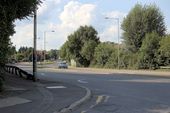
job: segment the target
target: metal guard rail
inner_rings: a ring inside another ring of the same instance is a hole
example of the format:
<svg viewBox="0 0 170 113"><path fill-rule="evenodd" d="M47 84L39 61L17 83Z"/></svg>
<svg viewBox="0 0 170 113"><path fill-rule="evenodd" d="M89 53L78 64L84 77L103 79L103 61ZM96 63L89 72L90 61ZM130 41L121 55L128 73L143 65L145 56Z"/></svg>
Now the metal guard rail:
<svg viewBox="0 0 170 113"><path fill-rule="evenodd" d="M17 75L22 78L25 78L29 80L34 80L34 79L33 75L23 70L16 66L5 65L5 68L4 68L6 72Z"/></svg>

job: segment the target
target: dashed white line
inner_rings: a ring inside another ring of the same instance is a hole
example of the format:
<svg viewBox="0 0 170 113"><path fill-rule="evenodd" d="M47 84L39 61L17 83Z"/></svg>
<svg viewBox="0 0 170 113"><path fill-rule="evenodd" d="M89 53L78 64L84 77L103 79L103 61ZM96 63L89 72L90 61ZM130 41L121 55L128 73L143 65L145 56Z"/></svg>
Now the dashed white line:
<svg viewBox="0 0 170 113"><path fill-rule="evenodd" d="M84 80L76 80L80 83L87 84L88 82Z"/></svg>
<svg viewBox="0 0 170 113"><path fill-rule="evenodd" d="M45 88L52 89L58 89L67 88L64 86L49 86Z"/></svg>

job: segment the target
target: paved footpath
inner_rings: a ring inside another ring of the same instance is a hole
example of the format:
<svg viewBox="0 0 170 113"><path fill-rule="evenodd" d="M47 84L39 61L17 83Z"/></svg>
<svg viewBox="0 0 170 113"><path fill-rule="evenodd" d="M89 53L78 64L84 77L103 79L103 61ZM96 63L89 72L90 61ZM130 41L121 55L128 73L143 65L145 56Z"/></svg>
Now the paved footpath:
<svg viewBox="0 0 170 113"><path fill-rule="evenodd" d="M33 82L29 80L25 80L16 76L16 75L7 74L5 77L5 90L1 93L0 94L0 113L61 113L61 111L67 111L67 109L63 110L63 108L67 108L71 109L76 107L77 105L82 103L82 98L84 102L86 98L87 99L87 90L84 88L65 83L45 81ZM73 106L74 107L69 107L69 106ZM89 93L88 96L90 96Z"/></svg>

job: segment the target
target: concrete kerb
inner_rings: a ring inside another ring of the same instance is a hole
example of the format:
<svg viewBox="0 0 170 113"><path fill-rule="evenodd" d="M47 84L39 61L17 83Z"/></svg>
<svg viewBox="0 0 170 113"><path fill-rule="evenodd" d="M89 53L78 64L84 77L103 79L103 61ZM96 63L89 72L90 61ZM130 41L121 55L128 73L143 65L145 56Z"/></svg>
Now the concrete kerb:
<svg viewBox="0 0 170 113"><path fill-rule="evenodd" d="M170 77L170 72L166 71L160 71L144 70L121 70L123 69L117 70L109 70L105 69L107 70L102 69L104 70L94 69L86 69L88 70L84 69L78 69L80 68L76 69L61 70L54 68L48 68L48 69L56 72L65 73L74 73L72 74L76 73L80 74L79 73L83 74L81 73L86 74L103 74L101 75L105 74L103 75L107 74L106 75L110 74L108 75L115 74L129 74L134 75L138 74L136 75L150 76L165 77Z"/></svg>
<svg viewBox="0 0 170 113"><path fill-rule="evenodd" d="M86 90L86 95L84 97L77 101L71 104L69 107L61 109L60 111L54 112L55 113L68 113L76 109L76 108L84 103L90 99L92 95L91 90L88 88L83 86L79 86L82 88Z"/></svg>

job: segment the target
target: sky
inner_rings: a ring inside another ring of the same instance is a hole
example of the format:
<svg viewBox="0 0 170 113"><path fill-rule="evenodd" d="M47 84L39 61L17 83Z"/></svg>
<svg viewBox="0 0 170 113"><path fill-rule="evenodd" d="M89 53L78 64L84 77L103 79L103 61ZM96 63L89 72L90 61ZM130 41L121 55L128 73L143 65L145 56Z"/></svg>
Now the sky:
<svg viewBox="0 0 170 113"><path fill-rule="evenodd" d="M165 22L167 30L166 32L170 34L170 12L169 14L170 9L169 4L170 4L170 0L43 0L43 3L39 7L37 13L37 49L42 50L44 49L44 36L46 39L46 50L55 49L59 49L64 43L67 39L67 36L77 30L81 26L86 25L90 25L94 27L98 32L98 36L102 42L105 41L118 42L118 24L117 20L113 19L105 19L105 17L115 18L119 18L120 22L119 24L120 26L122 22L123 18L125 18L129 11L133 8L135 4L139 3L143 5L156 4L160 9L164 17ZM29 18L21 21L17 20L15 22L15 29L16 33L11 37L11 41L17 49L22 46L33 47L33 19ZM120 30L120 38L123 31L119 26Z"/></svg>

